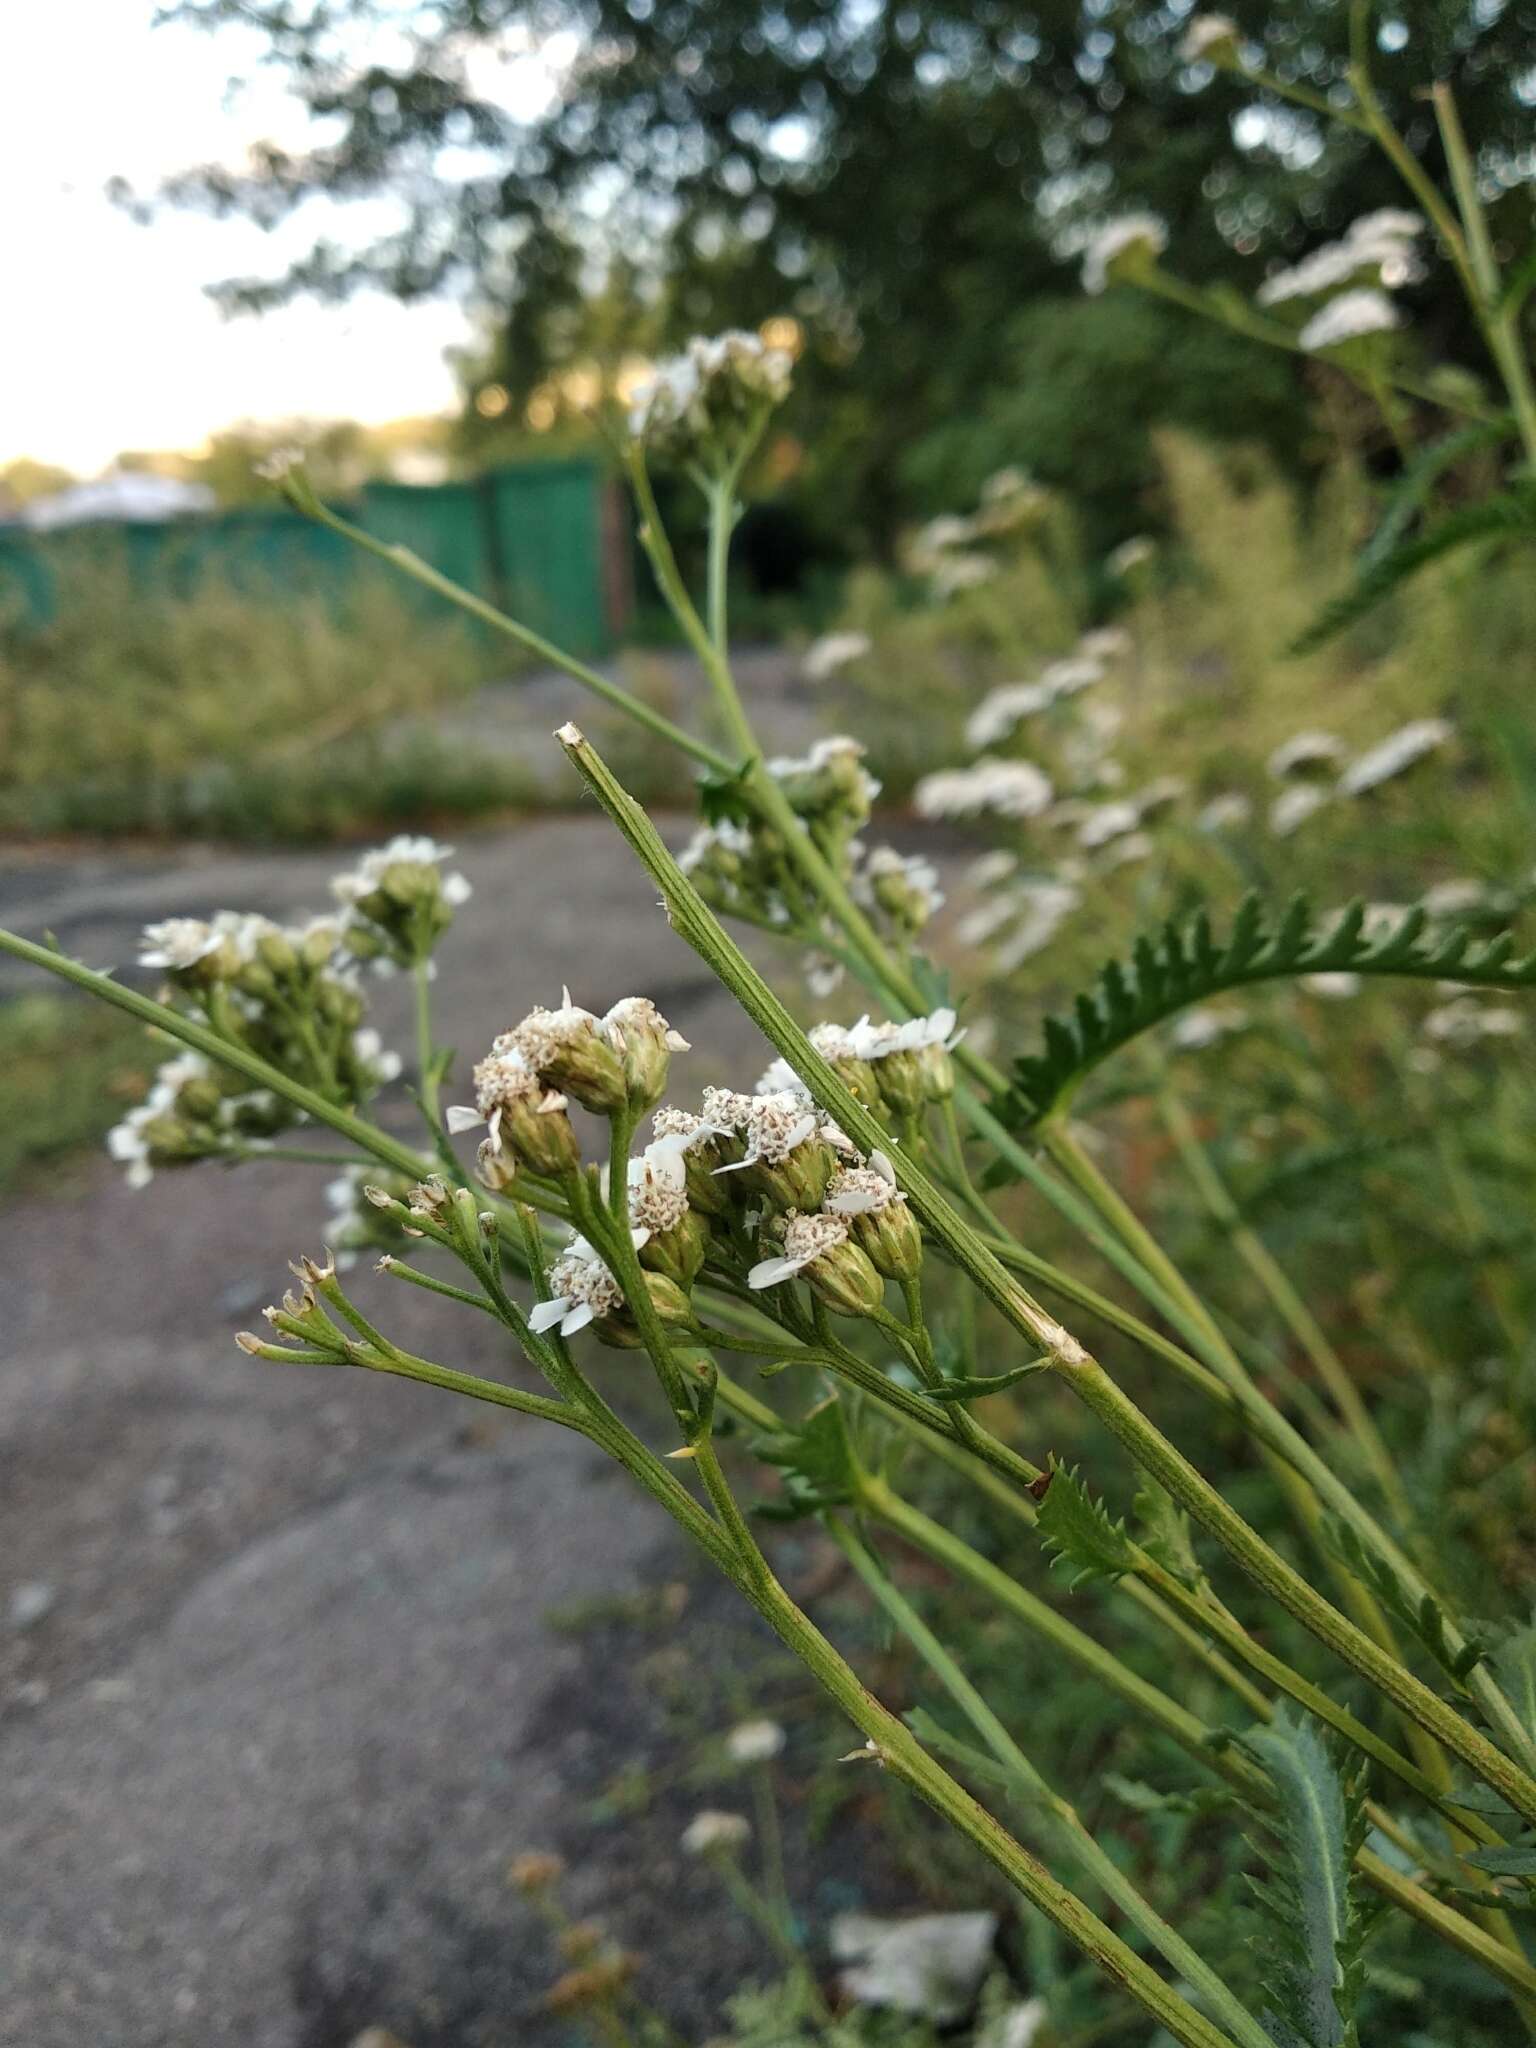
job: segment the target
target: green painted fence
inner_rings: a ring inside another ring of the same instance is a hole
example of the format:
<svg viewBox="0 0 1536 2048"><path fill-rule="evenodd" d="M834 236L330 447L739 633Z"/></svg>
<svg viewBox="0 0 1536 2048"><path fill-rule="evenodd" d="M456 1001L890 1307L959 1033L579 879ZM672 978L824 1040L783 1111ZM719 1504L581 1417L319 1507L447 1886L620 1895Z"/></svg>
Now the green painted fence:
<svg viewBox="0 0 1536 2048"><path fill-rule="evenodd" d="M597 464L580 459L503 467L466 481L434 486L371 483L342 511L379 539L408 547L441 572L573 652L590 657L604 653L621 624L627 557L615 546L610 487ZM57 611L59 578L110 549L124 552L133 582L150 597L176 596L213 577L244 589L345 589L358 574L379 569L376 559L287 508L244 508L167 523L106 522L47 531L0 526L0 612L42 626ZM425 605L442 602L422 592Z"/></svg>

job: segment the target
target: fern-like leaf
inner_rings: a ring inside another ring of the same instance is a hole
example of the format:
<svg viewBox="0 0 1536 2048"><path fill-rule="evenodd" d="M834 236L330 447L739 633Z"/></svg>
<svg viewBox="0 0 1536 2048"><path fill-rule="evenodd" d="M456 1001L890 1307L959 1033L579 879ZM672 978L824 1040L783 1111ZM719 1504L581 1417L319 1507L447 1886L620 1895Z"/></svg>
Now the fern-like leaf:
<svg viewBox="0 0 1536 2048"><path fill-rule="evenodd" d="M1412 1633L1460 1691L1466 1691L1465 1679L1487 1653L1487 1643L1475 1636L1460 1640L1450 1633L1445 1613L1430 1592L1417 1596L1404 1585L1390 1565L1366 1546L1354 1528L1332 1516L1325 1516L1321 1526L1326 1545L1358 1581L1370 1589L1382 1607Z"/></svg>
<svg viewBox="0 0 1536 2048"><path fill-rule="evenodd" d="M1354 1887L1351 1864L1365 1832L1361 1786L1342 1780L1314 1723L1282 1710L1272 1723L1249 1731L1238 1744L1268 1775L1275 1792L1274 1809L1263 1818L1273 1846L1265 1876L1251 1881L1262 1921L1258 1941L1271 2007L1265 2021L1280 2048L1350 2048L1354 2039L1353 2016L1363 1980L1363 1946L1370 1926Z"/></svg>
<svg viewBox="0 0 1536 2048"><path fill-rule="evenodd" d="M1137 940L1134 965L1114 959L1105 965L1093 989L1077 998L1073 1018L1051 1017L1044 1021L1042 1051L1016 1060L1011 1088L993 1107L1012 1130L1026 1129L1065 1102L1089 1072L1135 1037L1186 1007L1227 991L1265 981L1329 972L1458 982L1507 992L1536 988L1536 950L1517 958L1508 932L1478 943L1465 928L1426 930L1426 913L1415 905L1386 930L1367 934L1364 905L1354 902L1335 918L1317 922L1303 896L1293 897L1276 923L1268 923L1258 896L1249 894L1239 906L1225 947L1215 943L1203 913L1182 929L1172 921L1158 935Z"/></svg>
<svg viewBox="0 0 1536 2048"><path fill-rule="evenodd" d="M1114 1580L1126 1573L1134 1563L1134 1551L1122 1521L1112 1520L1102 1503L1094 1498L1080 1480L1077 1470L1052 1460L1049 1481L1038 1513L1038 1531L1053 1554L1052 1563L1068 1570L1072 1589L1095 1580Z"/></svg>
<svg viewBox="0 0 1536 2048"><path fill-rule="evenodd" d="M1430 563L1483 539L1536 538L1536 488L1516 485L1490 498L1467 505L1442 517L1416 538L1396 546L1359 574L1350 589L1323 609L1288 650L1293 656L1310 653L1348 628Z"/></svg>

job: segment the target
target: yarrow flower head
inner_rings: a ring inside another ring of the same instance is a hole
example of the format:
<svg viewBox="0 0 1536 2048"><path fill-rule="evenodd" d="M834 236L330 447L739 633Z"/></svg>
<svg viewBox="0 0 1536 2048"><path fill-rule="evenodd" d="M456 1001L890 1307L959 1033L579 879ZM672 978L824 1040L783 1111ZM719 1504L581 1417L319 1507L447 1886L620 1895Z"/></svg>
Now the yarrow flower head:
<svg viewBox="0 0 1536 2048"><path fill-rule="evenodd" d="M781 1224L782 1252L759 1261L749 1270L748 1285L757 1292L803 1276L826 1306L837 1313L855 1317L868 1316L883 1301L883 1282L865 1253L851 1242L848 1221L827 1212L804 1213L791 1210Z"/></svg>
<svg viewBox="0 0 1536 2048"><path fill-rule="evenodd" d="M1394 331L1402 325L1401 316L1391 301L1381 289L1367 287L1349 290L1331 299L1308 320L1296 338L1303 350L1314 352L1345 346L1369 336Z"/></svg>
<svg viewBox="0 0 1536 2048"><path fill-rule="evenodd" d="M1213 13L1196 15L1190 22L1180 43L1179 56L1188 64L1205 63L1216 65L1235 63L1238 57L1238 30L1235 23L1225 15Z"/></svg>
<svg viewBox="0 0 1536 2048"><path fill-rule="evenodd" d="M763 1718L740 1723L730 1731L726 1739L726 1752L733 1762L757 1763L770 1761L782 1753L787 1738L782 1725L769 1719Z"/></svg>
<svg viewBox="0 0 1536 2048"><path fill-rule="evenodd" d="M802 661L802 674L813 683L824 683L839 670L867 656L873 649L869 634L859 631L847 630L826 634L815 640L806 651Z"/></svg>
<svg viewBox="0 0 1536 2048"><path fill-rule="evenodd" d="M454 911L470 898L472 888L463 874L441 872L441 865L453 851L428 837L401 835L365 855L357 867L333 877L330 890L357 922L347 939L361 956L381 958L412 969L426 962L436 944L451 923Z"/></svg>
<svg viewBox="0 0 1536 2048"><path fill-rule="evenodd" d="M1425 273L1414 243L1426 226L1421 215L1387 207L1357 219L1339 241L1323 245L1296 264L1272 273L1259 288L1255 298L1262 307L1323 298L1354 288L1387 291L1419 281Z"/></svg>
<svg viewBox="0 0 1536 2048"><path fill-rule="evenodd" d="M1344 756L1344 744L1334 735L1325 731L1305 730L1293 735L1274 749L1268 758L1267 769L1272 778L1282 781L1294 776L1304 776L1329 770Z"/></svg>
<svg viewBox="0 0 1536 2048"><path fill-rule="evenodd" d="M456 1134L483 1123L488 1125L487 1149L493 1158L505 1153L537 1175L561 1180L580 1165L580 1149L568 1117L566 1096L545 1083L516 1046L499 1039L497 1047L474 1068L476 1099L474 1106L451 1106L446 1113L447 1130Z"/></svg>
<svg viewBox="0 0 1536 2048"><path fill-rule="evenodd" d="M1313 783L1298 782L1289 787L1275 799L1269 810L1268 821L1271 832L1280 837L1289 836L1328 802L1327 792Z"/></svg>
<svg viewBox="0 0 1536 2048"><path fill-rule="evenodd" d="M929 860L919 855L904 856L892 847L878 847L870 851L853 877L855 897L860 901L878 907L901 933L910 938L922 929L945 901L937 870Z"/></svg>
<svg viewBox="0 0 1536 2048"><path fill-rule="evenodd" d="M849 837L865 823L881 786L863 765L864 744L848 735L835 735L818 740L804 757L774 757L766 763L767 771L778 782L789 802L802 817L828 823Z"/></svg>
<svg viewBox="0 0 1536 2048"><path fill-rule="evenodd" d="M573 1003L567 988L558 1009L535 1008L513 1030L496 1041L495 1051L515 1050L529 1069L550 1086L567 1094L594 1114L610 1116L627 1105L648 1111L665 1091L672 1051L688 1049L687 1041L670 1026L647 997L622 998L601 1018Z"/></svg>
<svg viewBox="0 0 1536 2048"><path fill-rule="evenodd" d="M1363 794L1400 774L1454 738L1454 727L1444 718L1427 718L1410 722L1358 757L1344 771L1339 780L1340 793L1351 796Z"/></svg>
<svg viewBox="0 0 1536 2048"><path fill-rule="evenodd" d="M967 768L939 771L921 779L914 792L914 804L920 815L931 818L965 818L988 812L1011 819L1035 819L1050 807L1054 793L1049 777L1034 764L1022 761L1008 761L985 757Z"/></svg>
<svg viewBox="0 0 1536 2048"><path fill-rule="evenodd" d="M565 1251L555 1260L547 1275L551 1299L535 1304L529 1315L529 1328L540 1333L558 1325L561 1336L567 1337L577 1334L599 1317L607 1317L623 1307L623 1294L618 1282L591 1244L581 1235L574 1235Z"/></svg>
<svg viewBox="0 0 1536 2048"><path fill-rule="evenodd" d="M681 1837L681 1845L687 1854L697 1856L733 1854L745 1846L751 1835L751 1826L745 1816L731 1812L704 1810L693 1817Z"/></svg>
<svg viewBox="0 0 1536 2048"><path fill-rule="evenodd" d="M770 411L788 397L794 361L787 350L769 346L755 333L731 329L715 336L692 338L681 353L658 364L636 392L629 414L629 432L650 454L675 462L694 461L721 470L740 460L758 436Z"/></svg>
<svg viewBox="0 0 1536 2048"><path fill-rule="evenodd" d="M1082 283L1087 293L1099 295L1110 282L1131 281L1150 272L1167 246L1167 230L1162 220L1148 213L1132 213L1107 222L1088 243L1083 260Z"/></svg>

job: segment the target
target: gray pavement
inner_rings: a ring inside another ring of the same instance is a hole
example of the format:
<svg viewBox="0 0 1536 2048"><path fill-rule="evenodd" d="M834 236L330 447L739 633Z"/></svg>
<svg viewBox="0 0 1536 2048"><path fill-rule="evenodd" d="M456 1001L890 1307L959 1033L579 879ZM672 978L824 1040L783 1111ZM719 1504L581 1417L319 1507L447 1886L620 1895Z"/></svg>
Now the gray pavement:
<svg viewBox="0 0 1536 2048"><path fill-rule="evenodd" d="M319 1245L326 1171L274 1164L163 1175L139 1194L92 1158L5 1212L0 1272L0 2041L7 2048L316 2048L385 2024L413 2048L561 2038L536 2013L552 1965L500 1877L510 1854L554 1841L576 1855L578 1897L645 1941L653 1985L703 2039L708 1997L754 1954L728 1929L699 1957L700 1874L680 1867L674 1839L687 1805L598 1834L580 1816L633 1747L666 1749L660 1713L619 1648L550 1627L552 1611L696 1575L682 1544L578 1438L369 1376L262 1366L231 1343L284 1284L286 1259ZM439 1015L467 1063L497 1030L566 981L598 1009L627 992L649 992L695 1043L679 1085L755 1075L766 1048L668 927L650 884L591 811L458 842L475 893L442 955ZM337 855L181 851L12 859L0 884L0 917L98 963L130 963L139 925L167 912L320 907ZM416 1349L491 1373L514 1371L490 1323L369 1275L361 1290ZM669 1656L711 1664L730 1637L705 1590L654 1624ZM404 989L379 983L376 1011L389 1041L403 1044Z"/></svg>

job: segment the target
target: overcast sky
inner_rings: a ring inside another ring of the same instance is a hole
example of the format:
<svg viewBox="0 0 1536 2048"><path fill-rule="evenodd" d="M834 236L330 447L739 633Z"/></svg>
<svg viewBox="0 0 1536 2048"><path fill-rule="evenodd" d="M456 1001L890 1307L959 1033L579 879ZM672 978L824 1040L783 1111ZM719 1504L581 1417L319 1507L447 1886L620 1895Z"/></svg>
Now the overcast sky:
<svg viewBox="0 0 1536 2048"><path fill-rule="evenodd" d="M270 272L311 239L317 216L266 236L247 224L172 212L141 228L103 197L105 181L120 173L140 191L196 161L238 161L251 142L266 136L300 144L305 130L274 79L256 73L253 44L240 29L209 34L151 26L156 0L2 0L0 30L0 190L6 194L5 275L0 316L0 463L25 453L89 475L124 449L192 448L213 430L242 418L349 417L372 421L445 408L455 395L443 348L464 338L464 320L448 303L407 309L372 295L339 309L302 305L258 318L224 319L203 296L202 285L223 275ZM542 93L523 59L513 89ZM332 212L323 225L346 233L347 212ZM232 75L245 81L233 98L225 90ZM368 213L349 209L362 230Z"/></svg>

